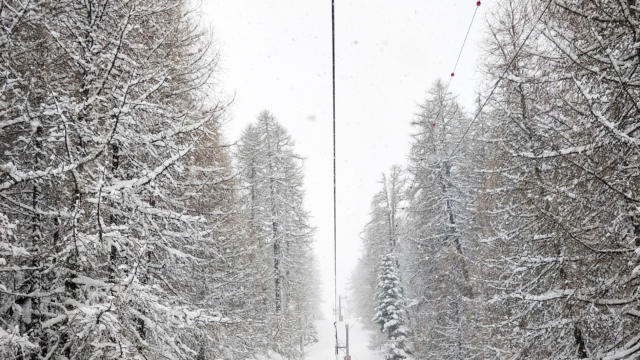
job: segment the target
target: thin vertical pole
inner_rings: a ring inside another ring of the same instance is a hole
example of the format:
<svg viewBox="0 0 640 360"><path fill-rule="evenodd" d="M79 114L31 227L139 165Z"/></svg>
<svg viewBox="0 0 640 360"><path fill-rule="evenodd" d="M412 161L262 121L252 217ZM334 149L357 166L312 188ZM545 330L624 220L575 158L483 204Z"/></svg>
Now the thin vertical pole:
<svg viewBox="0 0 640 360"><path fill-rule="evenodd" d="M347 323L345 324L346 338L346 345L345 343L346 349L346 358L348 359L350 355L349 344L349 324Z"/></svg>
<svg viewBox="0 0 640 360"><path fill-rule="evenodd" d="M336 180L336 86L335 55L335 0L331 0L331 17L332 55L332 126L333 164L333 225L334 259L334 308L335 348L336 360L338 357L338 335L337 326L338 316L336 307L338 302L337 281L337 215Z"/></svg>
<svg viewBox="0 0 640 360"><path fill-rule="evenodd" d="M337 299L338 295L337 290L337 209L336 202L337 204L336 189L336 152L336 89L335 56L335 9L334 0L332 0L332 105L333 153L333 220L334 250L334 300L337 304Z"/></svg>

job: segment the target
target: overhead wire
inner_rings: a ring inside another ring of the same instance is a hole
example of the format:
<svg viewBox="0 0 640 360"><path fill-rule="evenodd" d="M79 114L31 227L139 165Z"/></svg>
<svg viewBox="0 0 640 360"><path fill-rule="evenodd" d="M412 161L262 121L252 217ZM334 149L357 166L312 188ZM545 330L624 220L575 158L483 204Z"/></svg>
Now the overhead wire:
<svg viewBox="0 0 640 360"><path fill-rule="evenodd" d="M468 37L473 26L476 15L481 4L481 2L477 1L473 14L470 21L464 38L461 46L456 60L452 69L449 79L445 88L445 94L447 93L453 79L465 47L467 42ZM436 122L438 117L440 114L440 110L435 117Z"/></svg>
<svg viewBox="0 0 640 360"><path fill-rule="evenodd" d="M337 197L336 186L337 182L336 159L336 56L335 46L336 42L335 19L335 0L331 0L331 30L332 52L332 135L333 165L333 213L334 279L334 320L336 348L336 357L337 359L338 339L337 327L338 317L336 307L338 302L337 277ZM553 0L549 0L534 24L527 34L514 55L509 62L501 75L496 81L488 96L481 105L460 139L459 139L450 155L448 156L447 161L451 159L457 152L462 142L468 134L471 128L482 112L506 74L544 15L550 6ZM445 94L447 93L452 81L460 61L481 2L477 0L475 9L470 21L451 73L445 89ZM448 107L444 104L445 106L441 107L434 118L434 127L441 114L444 116Z"/></svg>
<svg viewBox="0 0 640 360"><path fill-rule="evenodd" d="M458 56L454 65L451 75L450 81L453 76L454 76L462 54L467 41L468 37L476 16L478 10L482 2L478 1L477 0L475 9L468 27L462 44L459 51Z"/></svg>
<svg viewBox="0 0 640 360"><path fill-rule="evenodd" d="M338 303L337 276L337 203L336 180L337 176L336 165L336 79L335 40L336 36L335 25L335 0L331 0L331 30L332 52L332 139L333 161L333 222L334 270L334 317L335 339L335 354L337 360L338 354L338 332L337 328L338 316L336 308Z"/></svg>
<svg viewBox="0 0 640 360"><path fill-rule="evenodd" d="M476 6L473 13L465 34L465 36L461 45L455 62L453 67L448 81L443 94L447 94L462 56L465 47L470 33L474 23L478 10L481 5L481 1L476 1ZM438 109L438 111L433 119L433 127L435 127L441 114L443 118L445 114L448 107L446 103ZM415 185L415 176L412 183L411 188ZM420 157L420 161L424 160Z"/></svg>
<svg viewBox="0 0 640 360"><path fill-rule="evenodd" d="M505 77L511 66L528 40L535 29L538 25L542 18L549 8L553 0L549 0L544 8L518 48L510 60L502 73L495 83L489 94L480 107L469 124L462 136L455 145L453 150L447 158L447 162L456 154L465 137L466 137L474 123L479 117L483 110L495 92L500 83Z"/></svg>

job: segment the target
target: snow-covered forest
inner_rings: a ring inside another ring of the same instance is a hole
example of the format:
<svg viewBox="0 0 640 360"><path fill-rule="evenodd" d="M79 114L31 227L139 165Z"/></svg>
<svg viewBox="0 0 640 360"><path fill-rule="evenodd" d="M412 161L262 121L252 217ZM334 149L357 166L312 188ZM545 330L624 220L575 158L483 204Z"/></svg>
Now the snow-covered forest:
<svg viewBox="0 0 640 360"><path fill-rule="evenodd" d="M297 152L294 138L271 111L261 111L235 140L225 137L223 125L229 118L233 96L226 95L219 80L221 49L202 22L200 5L190 0L0 0L0 359L194 359L203 360L296 359L333 354L332 319L319 320L321 268L314 245L316 228L305 202L304 158ZM445 80L432 82L412 119L395 119L412 124L412 136L406 145L409 156L383 173L370 205L370 219L362 229L363 251L352 274L348 310L360 319L351 329L367 326L375 331L370 346L390 359L640 359L640 3L636 0L497 0L488 14L476 108L465 108ZM368 334L364 329L352 337L357 342ZM331 58L330 46L318 53Z"/></svg>
<svg viewBox="0 0 640 360"><path fill-rule="evenodd" d="M380 180L380 190L371 201L370 221L362 232L365 250L351 282L361 317L382 331L373 343L387 350L387 359L640 359L640 69L640 4L634 0L503 0L489 17L482 69L486 85L478 98L477 109L463 109L444 83L435 82L417 111L407 164L390 169Z"/></svg>
<svg viewBox="0 0 640 360"><path fill-rule="evenodd" d="M290 136L267 111L245 131L236 148L221 141L220 125L226 110L225 100L218 95L215 78L219 55L208 34L198 25L197 10L187 0L77 1L67 0L41 1L3 0L0 6L0 359L244 359L273 351L291 359L302 357L302 347L315 339L311 321L316 309L314 263L310 247L313 232L302 204L302 164Z"/></svg>

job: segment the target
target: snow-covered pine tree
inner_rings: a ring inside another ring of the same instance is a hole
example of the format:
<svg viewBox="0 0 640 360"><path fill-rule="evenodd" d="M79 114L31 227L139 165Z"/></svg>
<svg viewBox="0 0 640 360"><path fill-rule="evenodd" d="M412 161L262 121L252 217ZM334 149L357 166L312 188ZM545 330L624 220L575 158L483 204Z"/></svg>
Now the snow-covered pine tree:
<svg viewBox="0 0 640 360"><path fill-rule="evenodd" d="M488 172L495 174L489 190L493 204L489 204L493 235L485 240L496 250L494 257L487 260L500 269L489 273L488 282L503 284L493 302L496 312L491 346L506 356L542 358L635 357L639 344L636 310L637 302L633 271L636 264L633 208L638 198L638 170L628 162L638 158L637 88L632 85L639 79L634 69L638 63L636 41L638 14L636 1L589 1L527 2L504 1L496 13L497 19L492 22L488 73L494 80L505 75L492 100L490 115L495 123ZM518 51L530 30L529 42ZM536 22L547 6L547 12Z"/></svg>
<svg viewBox="0 0 640 360"><path fill-rule="evenodd" d="M464 234L470 220L469 204L472 198L469 183L470 158L468 154L470 141L462 141L462 137L468 126L468 119L452 94L446 91L444 84L438 80L429 91L417 118L413 123L416 130L411 147L407 195L408 207L403 243L407 245L404 270L412 275L407 279L408 297L412 299L411 320L416 339L415 354L422 358L469 358L467 343L472 333L466 334L467 304L472 295L472 286L469 275L468 242Z"/></svg>
<svg viewBox="0 0 640 360"><path fill-rule="evenodd" d="M385 334L387 338L385 345L386 350L385 359L390 360L398 360L409 359L411 355L408 342L409 332L407 325L404 292L399 278L397 272L397 261L392 254L387 254L382 257L379 268L378 282L376 286L376 305L373 321L380 325L381 332Z"/></svg>
<svg viewBox="0 0 640 360"><path fill-rule="evenodd" d="M200 236L191 238L180 250L184 253L179 257L170 258L163 270L167 277L178 281L171 284L173 290L180 293L192 303L197 304L202 308L213 309L222 321L206 323L184 329L183 333L189 333L190 348L198 349L198 359L223 358L241 358L263 352L262 344L268 332L260 322L261 310L257 304L261 298L258 282L263 273L254 267L257 249L253 245L247 231L242 210L243 202L237 190L238 183L230 163L230 157L223 149L216 121L213 127L200 137L193 150L185 157L186 161L181 171L174 175L181 183L174 199L174 204L182 213L206 218L207 228Z"/></svg>
<svg viewBox="0 0 640 360"><path fill-rule="evenodd" d="M1 73L0 116L0 207L2 215L2 262L7 263L0 275L0 355L4 358L93 358L111 359L168 357L186 359L216 342L214 352L225 335L211 333L211 326L228 320L215 307L218 302L195 302L196 294L208 290L198 281L184 281L190 269L210 269L204 265L221 259L199 254L193 248L213 241L229 210L222 201L219 209L201 215L184 207L194 201L195 193L187 189L195 185L214 186L226 178L225 171L205 167L224 167L224 160L213 165L188 158L192 151L215 136L220 109L209 95L216 57L203 33L198 28L187 1L138 0L129 2L75 1L37 2L8 1L0 6ZM184 179L184 168L201 165L199 172L212 174L208 179ZM207 193L207 201L217 201L215 189ZM223 151L212 141L212 154Z"/></svg>
<svg viewBox="0 0 640 360"><path fill-rule="evenodd" d="M490 302L487 327L491 328L490 347L496 349L493 355L504 354L515 356L521 351L522 356L547 358L552 356L546 352L536 353L538 348L544 351L554 351L546 346L535 347L535 343L544 344L551 340L541 340L540 336L549 333L548 329L535 330L531 328L535 317L547 313L551 322L555 321L557 304L533 301L530 305L509 296L521 292L523 287L532 288L541 274L556 276L557 272L551 270L553 261L536 263L537 256L544 253L543 240L554 233L536 209L536 201L544 197L544 187L535 186L542 169L540 161L527 161L514 155L518 152L542 153L542 138L547 125L536 121L535 115L545 112L547 84L528 81L531 75L542 69L536 59L540 42L540 32L533 27L541 8L532 2L503 1L489 26L491 38L487 45L489 83L507 73L491 100L491 109L488 113L494 127L490 131L490 145L486 173L491 175L491 181L485 185L488 196L485 214L480 214L490 225L484 239L490 257L485 260L488 264L481 275L488 284L502 284L491 288L496 289ZM532 30L529 40L518 53L522 40ZM552 167L545 167L546 172L552 172ZM514 322L504 321L513 317Z"/></svg>
<svg viewBox="0 0 640 360"><path fill-rule="evenodd" d="M565 100L554 115L559 119L553 128L562 136L546 146L545 154L558 154L561 164L571 169L569 178L557 184L555 193L568 191L572 196L561 203L556 200L546 214L552 221L562 224L562 239L571 240L573 247L583 251L572 253L582 257L576 263L581 279L577 284L563 287L587 300L572 308L581 315L565 315L572 323L574 352L583 357L640 358L640 298L637 293L640 282L640 227L638 210L640 202L640 111L640 75L636 70L640 64L640 48L637 40L640 35L640 8L637 0L620 1L606 0L593 3L581 0L566 0L557 2L546 22L545 36L553 45L559 61L549 64L554 73L564 75L559 85L552 87L554 99L564 95ZM563 303L573 304L572 295L563 296ZM567 271L570 278L575 272Z"/></svg>
<svg viewBox="0 0 640 360"><path fill-rule="evenodd" d="M265 346L280 354L296 358L302 355L300 344L306 342L303 334L311 334L312 320L315 309L313 260L311 252L311 238L313 229L309 226L308 215L303 206L303 193L302 160L293 150L294 143L288 133L269 112L265 111L258 116L257 122L248 126L241 137L236 155L243 191L248 232L253 239L251 243L263 251L255 266L264 274L260 287L264 302L261 306L265 322L272 333Z"/></svg>
<svg viewBox="0 0 640 360"><path fill-rule="evenodd" d="M380 259L387 254L397 253L400 247L399 241L401 237L404 187L405 181L403 172L399 166L395 165L390 170L388 174L383 174L380 181L381 189L373 197L370 207L370 220L365 226L361 236L363 243L363 253L359 259L351 280L351 286L352 298L355 304L356 315L362 319L365 325L371 324L376 335L372 338L371 347L379 348L384 346L389 340L387 334L376 331L378 326L371 322L376 312L377 303L376 296L376 287L380 269Z"/></svg>
<svg viewBox="0 0 640 360"><path fill-rule="evenodd" d="M464 116L450 96L436 86L425 103L418 122L408 168L414 180L409 182L409 206L398 253L408 298L415 357L432 359L469 358L579 358L636 359L640 351L638 287L640 253L638 143L640 134L639 117L638 27L640 13L637 1L589 0L527 1L503 0L490 20L485 70L491 98L463 141L459 135L466 127ZM358 266L357 279L369 282L367 252L376 253L380 243L365 231L365 253Z"/></svg>

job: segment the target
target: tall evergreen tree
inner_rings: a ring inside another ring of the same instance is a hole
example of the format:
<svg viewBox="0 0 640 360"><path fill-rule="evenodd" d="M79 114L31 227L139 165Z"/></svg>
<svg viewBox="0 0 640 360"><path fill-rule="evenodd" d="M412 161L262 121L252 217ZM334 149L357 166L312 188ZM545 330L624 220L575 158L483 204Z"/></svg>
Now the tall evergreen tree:
<svg viewBox="0 0 640 360"><path fill-rule="evenodd" d="M368 325L375 316L379 303L376 297L377 280L381 273L380 260L386 255L394 256L403 247L400 243L402 227L403 202L405 180L403 172L399 166L393 166L387 174L383 174L380 181L381 190L373 196L370 207L370 221L366 224L362 233L363 247L363 253L358 262L352 278L352 288L353 298L356 305L356 315L364 320L364 324ZM386 332L377 332L372 342L372 347L382 347L393 342ZM398 284L400 293L403 284Z"/></svg>
<svg viewBox="0 0 640 360"><path fill-rule="evenodd" d="M237 155L239 172L246 202L247 226L256 246L263 250L259 266L266 276L260 287L265 290L264 314L273 334L270 345L274 351L287 356L300 357L302 351L300 344L309 341L304 335L311 333L311 320L315 310L313 294L313 258L311 254L311 241L312 229L309 224L308 215L304 208L304 201L302 170L302 160L293 150L293 141L286 131L269 112L264 111L258 117L257 122L247 127L242 136Z"/></svg>
<svg viewBox="0 0 640 360"><path fill-rule="evenodd" d="M410 358L411 353L408 347L408 340L409 330L406 324L406 315L404 294L402 288L397 272L397 262L393 255L388 254L382 257L379 268L378 283L376 287L376 311L373 321L380 325L380 330L387 336L385 360L401 360Z"/></svg>
<svg viewBox="0 0 640 360"><path fill-rule="evenodd" d="M116 359L168 357L182 359L219 357L231 343L247 316L230 309L242 309L231 294L250 298L246 291L224 293L235 278L235 289L241 289L248 279L242 276L244 239L234 234L237 212L228 160L219 144L219 118L223 109L210 94L217 57L204 33L198 27L188 2L177 0L112 2L92 0L79 3L74 1L3 1L0 5L0 73L0 105L0 267L0 357L24 359L55 358L87 358Z"/></svg>
<svg viewBox="0 0 640 360"><path fill-rule="evenodd" d="M468 126L468 119L454 97L446 91L444 84L438 81L430 90L418 116L413 124L416 130L411 147L410 163L408 169L410 175L407 199L408 203L405 244L408 244L405 271L410 272L408 296L416 301L412 309L412 327L416 333L416 355L431 358L467 358L465 340L466 304L472 295L467 251L468 239L464 236L470 217L468 206L470 201L468 143L461 138Z"/></svg>
<svg viewBox="0 0 640 360"><path fill-rule="evenodd" d="M502 358L573 358L636 359L640 353L638 295L640 227L638 223L638 162L639 116L638 27L640 14L637 1L589 0L529 1L502 0L490 18L485 67L489 97L472 124L440 83L432 88L417 121L408 168L410 179L407 194L408 207L397 251L408 299L409 323L415 334L411 339L416 357L433 359ZM376 248L365 235L365 256ZM372 285L371 275L357 275Z"/></svg>

